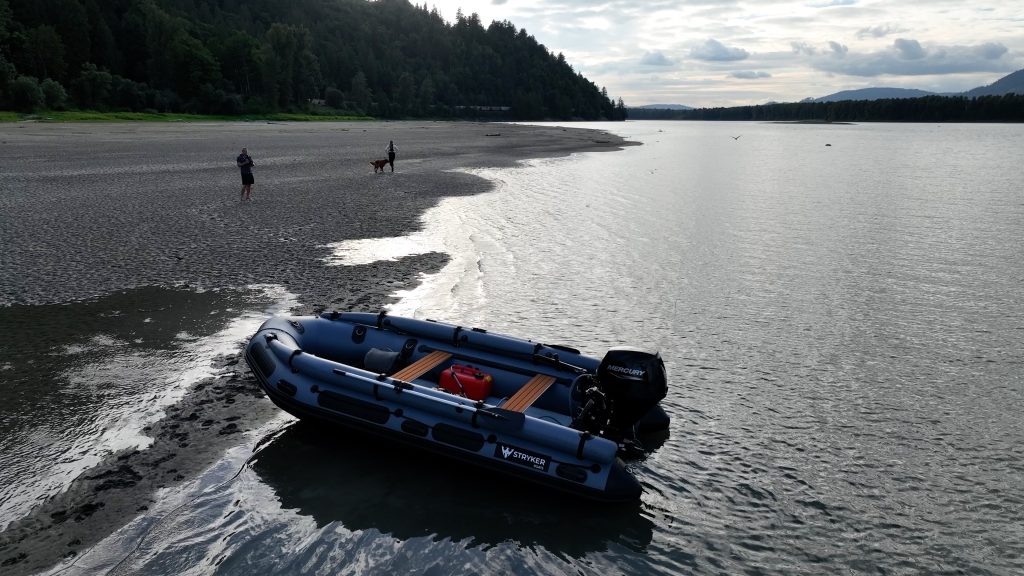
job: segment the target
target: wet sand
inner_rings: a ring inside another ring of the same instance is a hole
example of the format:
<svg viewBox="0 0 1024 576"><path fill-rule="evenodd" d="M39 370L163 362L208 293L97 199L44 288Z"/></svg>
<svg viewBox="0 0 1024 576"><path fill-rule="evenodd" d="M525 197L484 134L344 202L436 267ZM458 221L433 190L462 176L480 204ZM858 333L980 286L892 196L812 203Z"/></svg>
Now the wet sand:
<svg viewBox="0 0 1024 576"><path fill-rule="evenodd" d="M398 236L417 228L420 214L443 196L478 193L488 185L476 176L449 172L458 168L509 165L521 159L616 147L622 140L607 134L585 130L509 125L391 122L387 123L81 124L0 124L0 241L6 248L0 271L0 305L53 303L80 300L132 287L186 283L205 288L284 282L310 307L363 305L355 287L403 279L391 265L350 268L320 266L328 243L348 239ZM234 159L244 145L255 161L254 201L239 203L240 177ZM393 139L398 149L394 173L374 174L370 160L385 158L384 148Z"/></svg>
<svg viewBox="0 0 1024 576"><path fill-rule="evenodd" d="M359 123L0 124L0 246L0 307L78 302L140 287L238 288L253 284L281 284L298 297L300 314L324 309L377 310L396 289L414 286L419 273L438 270L448 258L436 253L359 266L326 266L327 244L345 239L400 236L418 229L420 214L444 196L481 193L490 187L483 179L453 170L460 168L508 166L522 159L619 148L624 142L603 132L552 127L436 122ZM217 361L218 376L199 382L148 431L155 443L145 450L116 454L79 477L67 491L53 497L0 533L0 566L4 574L32 573L79 554L154 504L158 489L179 485L217 461L226 449L239 444L241 434L255 429L280 412L262 396L238 352ZM245 145L256 164L252 202L239 201L240 177L233 159ZM399 148L394 173L375 174L369 161L382 158L389 139Z"/></svg>

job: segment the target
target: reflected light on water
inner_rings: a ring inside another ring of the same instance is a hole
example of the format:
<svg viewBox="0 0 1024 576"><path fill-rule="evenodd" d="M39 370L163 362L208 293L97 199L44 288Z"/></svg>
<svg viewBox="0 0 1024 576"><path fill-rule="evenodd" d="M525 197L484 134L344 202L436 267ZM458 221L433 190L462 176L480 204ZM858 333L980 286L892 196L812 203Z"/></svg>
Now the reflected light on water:
<svg viewBox="0 0 1024 576"><path fill-rule="evenodd" d="M215 359L232 355L269 315L284 313L297 306L296 297L278 285L253 285L245 302L219 295L198 308L179 309L158 289L130 295L117 295L84 305L112 308L97 315L120 319L117 324L96 329L119 330L122 334L75 334L58 322L38 321L42 331L50 330L54 339L72 338L70 342L55 345L46 355L47 370L39 371L33 351L11 350L17 378L10 384L19 390L39 387L38 378L46 378L45 391L31 395L30 405L0 410L0 420L7 435L0 461L0 530L30 512L45 496L63 491L74 479L113 452L147 448L153 441L144 429L164 416L164 410L181 400L192 385L219 374ZM196 333L187 337L166 323L194 321ZM134 313L143 306L163 314L160 322L148 317L131 320ZM74 313L73 305L57 310L61 317ZM226 319L219 329L206 320ZM234 309L240 307L263 302L257 309ZM208 335L199 331L214 328Z"/></svg>
<svg viewBox="0 0 1024 576"><path fill-rule="evenodd" d="M405 257L423 254L439 250L441 246L430 234L420 232L406 236L396 237L347 240L326 245L334 253L324 259L326 263L333 266L342 265L352 266L369 264L381 261L393 261Z"/></svg>

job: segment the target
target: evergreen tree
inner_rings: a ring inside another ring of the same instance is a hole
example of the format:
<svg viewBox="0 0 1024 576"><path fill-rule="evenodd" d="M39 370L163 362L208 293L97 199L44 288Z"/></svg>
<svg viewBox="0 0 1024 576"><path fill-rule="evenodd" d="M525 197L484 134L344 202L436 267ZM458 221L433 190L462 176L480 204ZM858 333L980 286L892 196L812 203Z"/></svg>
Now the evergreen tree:
<svg viewBox="0 0 1024 576"><path fill-rule="evenodd" d="M369 112L372 104L373 95L369 88L365 74L361 70L351 79L350 99L354 102L357 107L358 111L365 114Z"/></svg>
<svg viewBox="0 0 1024 576"><path fill-rule="evenodd" d="M43 107L45 103L45 97L36 78L27 76L18 76L10 86L10 100L12 107L16 110L26 112L30 112Z"/></svg>

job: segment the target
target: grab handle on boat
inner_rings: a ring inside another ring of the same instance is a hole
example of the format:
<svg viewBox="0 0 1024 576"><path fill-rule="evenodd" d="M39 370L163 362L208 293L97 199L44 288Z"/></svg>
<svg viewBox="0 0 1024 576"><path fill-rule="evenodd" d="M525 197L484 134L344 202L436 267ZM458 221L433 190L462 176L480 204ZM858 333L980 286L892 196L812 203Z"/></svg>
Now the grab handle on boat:
<svg viewBox="0 0 1024 576"><path fill-rule="evenodd" d="M525 421L525 414L499 408L477 408L474 414L471 422L474 426L478 425L498 432L509 433L521 430ZM478 417L484 417L478 423Z"/></svg>
<svg viewBox="0 0 1024 576"><path fill-rule="evenodd" d="M546 364L554 367L559 370L565 370L574 372L578 374L582 374L587 372L587 370L581 367L561 361L557 353L549 355L543 355L538 352L535 352L532 357L535 363Z"/></svg>

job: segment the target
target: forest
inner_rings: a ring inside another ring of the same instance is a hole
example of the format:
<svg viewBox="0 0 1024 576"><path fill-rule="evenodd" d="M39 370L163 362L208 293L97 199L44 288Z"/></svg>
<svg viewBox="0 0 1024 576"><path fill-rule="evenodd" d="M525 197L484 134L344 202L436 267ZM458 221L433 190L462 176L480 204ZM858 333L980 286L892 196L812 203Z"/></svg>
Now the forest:
<svg viewBox="0 0 1024 576"><path fill-rule="evenodd" d="M707 108L687 110L627 109L629 119L773 121L868 122L1024 122L1024 94L970 97L966 96L929 96L918 98L866 100L827 102L798 102L722 108Z"/></svg>
<svg viewBox="0 0 1024 576"><path fill-rule="evenodd" d="M492 117L507 120L623 120L627 112L621 98L614 102L604 90L573 70L562 54L555 55L526 32L505 21L484 26L477 15L460 13L450 24L434 10L395 0L0 0L0 109L20 111L63 110L178 112L223 115L259 114L285 111L398 118Z"/></svg>

